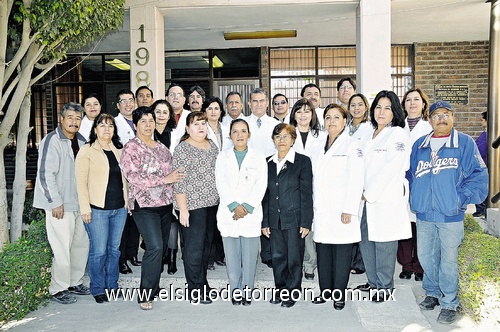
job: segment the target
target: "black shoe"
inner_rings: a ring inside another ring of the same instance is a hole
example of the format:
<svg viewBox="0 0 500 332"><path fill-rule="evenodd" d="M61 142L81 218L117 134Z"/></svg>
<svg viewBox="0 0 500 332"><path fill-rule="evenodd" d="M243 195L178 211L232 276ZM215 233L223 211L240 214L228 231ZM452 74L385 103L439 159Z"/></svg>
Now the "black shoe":
<svg viewBox="0 0 500 332"><path fill-rule="evenodd" d="M75 295L70 293L68 290L64 290L52 295L51 300L62 304L70 304L78 302Z"/></svg>
<svg viewBox="0 0 500 332"><path fill-rule="evenodd" d="M146 250L146 245L144 240L143 240L140 245L140 249L141 248L144 250Z"/></svg>
<svg viewBox="0 0 500 332"><path fill-rule="evenodd" d="M414 279L416 280L414 281L422 281L423 279L423 273L415 273Z"/></svg>
<svg viewBox="0 0 500 332"><path fill-rule="evenodd" d="M352 274L361 274L365 273L365 271L361 269L357 268L352 268L350 272Z"/></svg>
<svg viewBox="0 0 500 332"><path fill-rule="evenodd" d="M279 295L280 294L275 294L278 296L274 297L271 297L270 301L268 301L272 304L280 304L282 301Z"/></svg>
<svg viewBox="0 0 500 332"><path fill-rule="evenodd" d="M76 286L72 286L68 288L68 291L73 294L78 295L88 295L90 294L90 290L89 287L82 285L84 284L80 284Z"/></svg>
<svg viewBox="0 0 500 332"><path fill-rule="evenodd" d="M306 280L314 280L314 273L306 273L305 271L304 276Z"/></svg>
<svg viewBox="0 0 500 332"><path fill-rule="evenodd" d="M131 269L126 262L119 265L119 271L121 274L125 274L132 273L132 270Z"/></svg>
<svg viewBox="0 0 500 332"><path fill-rule="evenodd" d="M385 292L381 290L380 289L377 293L372 296L371 301L375 303L381 303L385 301Z"/></svg>
<svg viewBox="0 0 500 332"><path fill-rule="evenodd" d="M96 303L101 304L105 302L108 302L108 299L106 295L104 294L100 294L95 296L94 295L94 300L95 298Z"/></svg>
<svg viewBox="0 0 500 332"><path fill-rule="evenodd" d="M295 305L295 301L291 300L286 300L288 301L284 301L281 303L281 307L288 308L290 308L294 306Z"/></svg>
<svg viewBox="0 0 500 332"><path fill-rule="evenodd" d="M345 306L345 301L334 301L333 306L335 310L342 310Z"/></svg>
<svg viewBox="0 0 500 332"><path fill-rule="evenodd" d="M250 306L252 301L250 300L248 300L244 298L242 300L242 305L245 306Z"/></svg>
<svg viewBox="0 0 500 332"><path fill-rule="evenodd" d="M439 301L437 298L430 296L426 296L426 297L419 305L420 309L427 310L432 310L437 306L439 306Z"/></svg>
<svg viewBox="0 0 500 332"><path fill-rule="evenodd" d="M355 289L357 289L361 291L370 291L373 287L370 286L369 283L365 283L367 284L358 285Z"/></svg>
<svg viewBox="0 0 500 332"><path fill-rule="evenodd" d="M127 259L133 266L141 266L141 261L138 260L136 256L135 257L131 257Z"/></svg>
<svg viewBox="0 0 500 332"><path fill-rule="evenodd" d="M326 301L322 296L318 296L314 298L312 302L314 304L322 304L326 303Z"/></svg>
<svg viewBox="0 0 500 332"><path fill-rule="evenodd" d="M237 300L234 298L232 298L231 301L233 305L238 306L243 302L241 300Z"/></svg>
<svg viewBox="0 0 500 332"><path fill-rule="evenodd" d="M178 250L176 249L169 250L170 250L169 258L170 262L168 266L167 273L170 275L172 275L176 273L177 272L176 259Z"/></svg>
<svg viewBox="0 0 500 332"><path fill-rule="evenodd" d="M220 266L226 266L226 262L225 264L224 260L215 260L215 263Z"/></svg>
<svg viewBox="0 0 500 332"><path fill-rule="evenodd" d="M458 312L456 310L446 309L441 309L441 311L437 319L437 322L444 324L450 324L458 320L459 316Z"/></svg>
<svg viewBox="0 0 500 332"><path fill-rule="evenodd" d="M207 269L213 271L211 270L215 270L215 268L214 264L208 264L208 265Z"/></svg>
<svg viewBox="0 0 500 332"><path fill-rule="evenodd" d="M266 265L270 268L272 268L272 260L262 260L262 263Z"/></svg>
<svg viewBox="0 0 500 332"><path fill-rule="evenodd" d="M414 272L408 271L403 270L399 275L399 278L402 279L407 279L407 280L411 279L411 277L413 273Z"/></svg>
<svg viewBox="0 0 500 332"><path fill-rule="evenodd" d="M471 215L474 217L479 217L483 216L483 213L479 212L476 212Z"/></svg>
<svg viewBox="0 0 500 332"><path fill-rule="evenodd" d="M192 299L191 298L190 303L195 304L212 304L212 300L210 298L206 297L203 297L199 299Z"/></svg>

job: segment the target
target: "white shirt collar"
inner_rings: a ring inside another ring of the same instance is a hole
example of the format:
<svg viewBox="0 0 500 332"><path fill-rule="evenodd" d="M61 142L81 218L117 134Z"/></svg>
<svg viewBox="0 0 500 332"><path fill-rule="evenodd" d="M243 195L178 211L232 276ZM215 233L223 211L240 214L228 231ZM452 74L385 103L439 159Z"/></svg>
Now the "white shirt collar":
<svg viewBox="0 0 500 332"><path fill-rule="evenodd" d="M294 163L295 155L296 153L293 148L290 148L290 149L286 155L285 158L282 159L281 163L288 161L292 163ZM273 161L277 164L279 163L278 158L278 152L276 152L269 160L268 162Z"/></svg>

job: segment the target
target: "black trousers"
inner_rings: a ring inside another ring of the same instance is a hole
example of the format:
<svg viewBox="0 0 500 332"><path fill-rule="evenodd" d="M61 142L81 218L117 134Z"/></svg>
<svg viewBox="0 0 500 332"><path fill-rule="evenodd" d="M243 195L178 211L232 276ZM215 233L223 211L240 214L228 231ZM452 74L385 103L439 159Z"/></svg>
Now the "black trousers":
<svg viewBox="0 0 500 332"><path fill-rule="evenodd" d="M225 256L224 251L223 243L220 231L217 227L214 227L214 231L212 244L210 249L209 264L213 265L215 260L220 261L224 261ZM211 223L217 224L217 220L216 215L218 210L218 206L216 206L215 209L209 209L208 217Z"/></svg>
<svg viewBox="0 0 500 332"><path fill-rule="evenodd" d="M140 234L136 224L134 221L133 215L127 214L127 218L122 235L120 246L120 256L119 263L121 264L125 263L128 258L137 257L139 246L139 242Z"/></svg>
<svg viewBox="0 0 500 332"><path fill-rule="evenodd" d="M364 271L365 271L365 269L361 253L361 251L359 248L359 243L354 243L352 248L351 263L351 268L354 269L358 269Z"/></svg>
<svg viewBox="0 0 500 332"><path fill-rule="evenodd" d="M345 290L348 284L350 274L351 256L353 244L330 244L316 243L318 276L319 280L319 287L322 292L327 290L331 291L338 289L342 295L342 300L345 300ZM329 292L325 292L325 297L331 298ZM334 296L338 299L340 293L336 292Z"/></svg>
<svg viewBox="0 0 500 332"><path fill-rule="evenodd" d="M271 248L270 239L263 235L261 235L260 238L260 243L261 249L260 256L262 261L268 261L272 259L271 254Z"/></svg>
<svg viewBox="0 0 500 332"><path fill-rule="evenodd" d="M181 226L181 231L184 239L183 258L183 262L185 271L185 275L188 286L188 290L190 293L194 290L203 290L203 286L207 286L208 290L207 272L210 249L213 240L214 228L216 225L214 220L210 220L209 215L218 206L213 206L189 210L189 227Z"/></svg>
<svg viewBox="0 0 500 332"><path fill-rule="evenodd" d="M150 296L146 299L137 299L141 302L152 301L154 297L159 291L159 284L162 266L162 261L163 253L166 249L169 235L172 215L172 204L166 206L156 207L149 207L139 208L137 201L132 212L136 224L139 231L147 245L142 259L141 270L141 279L140 286L141 292L150 290Z"/></svg>
<svg viewBox="0 0 500 332"><path fill-rule="evenodd" d="M270 239L273 268L273 272L276 289L287 289L291 291L295 289L301 290L302 272L302 266L304 258L305 239L301 238L298 227L294 228L284 230L272 228L271 230Z"/></svg>

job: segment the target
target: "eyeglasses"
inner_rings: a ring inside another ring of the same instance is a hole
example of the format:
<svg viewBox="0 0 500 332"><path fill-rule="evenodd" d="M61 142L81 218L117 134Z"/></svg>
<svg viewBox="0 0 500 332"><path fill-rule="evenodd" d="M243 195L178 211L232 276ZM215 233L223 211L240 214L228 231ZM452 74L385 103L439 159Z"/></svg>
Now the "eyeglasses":
<svg viewBox="0 0 500 332"><path fill-rule="evenodd" d="M119 100L119 103L122 105L133 103L135 102L135 99L131 98L132 99L123 99Z"/></svg>
<svg viewBox="0 0 500 332"><path fill-rule="evenodd" d="M340 86L339 90L349 90L353 89L353 86L349 85L343 85L341 86Z"/></svg>
<svg viewBox="0 0 500 332"><path fill-rule="evenodd" d="M183 96L183 93L179 92L178 93L172 92L168 94L168 97L174 98L178 97L179 98Z"/></svg>
<svg viewBox="0 0 500 332"><path fill-rule="evenodd" d="M446 113L442 113L444 114L434 114L430 117L434 120L447 120L450 116L450 114Z"/></svg>
<svg viewBox="0 0 500 332"><path fill-rule="evenodd" d="M277 141L285 140L284 141L291 139L291 135L287 134L283 134L285 135L278 135L274 136L274 139Z"/></svg>
<svg viewBox="0 0 500 332"><path fill-rule="evenodd" d="M276 106L281 105L279 104L284 105L287 103L285 100L280 100L282 101L277 101L273 102L273 105Z"/></svg>

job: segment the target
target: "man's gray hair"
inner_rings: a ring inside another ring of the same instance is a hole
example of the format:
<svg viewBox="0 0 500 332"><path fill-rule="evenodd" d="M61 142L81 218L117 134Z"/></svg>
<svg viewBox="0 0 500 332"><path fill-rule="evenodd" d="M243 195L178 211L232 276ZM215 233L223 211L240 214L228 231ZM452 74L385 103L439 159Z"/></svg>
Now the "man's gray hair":
<svg viewBox="0 0 500 332"><path fill-rule="evenodd" d="M81 104L73 102L69 102L63 106L61 112L61 116L64 118L68 110L69 111L73 111L81 113L82 117L83 117L84 108L81 105Z"/></svg>
<svg viewBox="0 0 500 332"><path fill-rule="evenodd" d="M268 100L267 92L263 89L259 87L256 88L254 88L250 93L251 98L253 95L254 94L264 94L266 96L266 100Z"/></svg>

